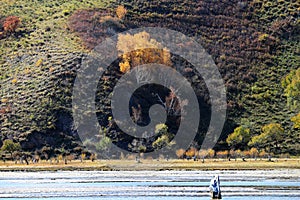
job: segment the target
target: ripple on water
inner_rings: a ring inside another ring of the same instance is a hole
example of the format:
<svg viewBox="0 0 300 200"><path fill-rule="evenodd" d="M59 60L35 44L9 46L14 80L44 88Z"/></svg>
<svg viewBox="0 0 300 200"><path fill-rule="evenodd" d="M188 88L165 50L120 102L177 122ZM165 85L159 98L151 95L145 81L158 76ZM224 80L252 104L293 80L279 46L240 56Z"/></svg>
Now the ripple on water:
<svg viewBox="0 0 300 200"><path fill-rule="evenodd" d="M208 187L211 178L216 174L220 175L223 199L233 200L247 197L256 200L260 199L267 200L275 199L286 200L292 197L300 198L300 170L278 170L266 171L262 170L252 171L107 171L79 171L37 172L0 172L0 198L23 199L47 198L52 200L57 199L61 200L68 199L112 199L116 200L121 199L171 200L184 199L208 199L209 194Z"/></svg>

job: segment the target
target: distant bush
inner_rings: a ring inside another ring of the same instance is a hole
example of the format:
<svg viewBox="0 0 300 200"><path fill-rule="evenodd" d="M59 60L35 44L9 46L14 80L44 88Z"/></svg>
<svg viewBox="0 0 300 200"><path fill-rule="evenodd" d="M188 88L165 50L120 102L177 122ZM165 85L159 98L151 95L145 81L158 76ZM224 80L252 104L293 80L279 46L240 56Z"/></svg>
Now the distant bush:
<svg viewBox="0 0 300 200"><path fill-rule="evenodd" d="M118 6L116 10L116 14L119 19L123 19L125 16L127 12L127 11L123 5L119 6Z"/></svg>
<svg viewBox="0 0 300 200"><path fill-rule="evenodd" d="M179 159L183 159L185 154L185 150L183 149L178 149L176 152L176 154Z"/></svg>
<svg viewBox="0 0 300 200"><path fill-rule="evenodd" d="M195 148L194 147L190 148L186 153L186 156L190 158L192 158L198 154L198 150Z"/></svg>
<svg viewBox="0 0 300 200"><path fill-rule="evenodd" d="M291 118L291 120L294 124L293 127L297 129L300 129L300 113L297 114L297 115Z"/></svg>
<svg viewBox="0 0 300 200"><path fill-rule="evenodd" d="M6 141L5 139L1 148L1 151L10 153L11 155L12 158L13 156L12 157L13 152L21 150L21 147L20 143L17 143L12 140L8 139Z"/></svg>
<svg viewBox="0 0 300 200"><path fill-rule="evenodd" d="M212 149L208 149L208 158L214 158L215 156L215 151Z"/></svg>
<svg viewBox="0 0 300 200"><path fill-rule="evenodd" d="M216 153L218 158L223 158L223 159L228 157L228 151L224 150L226 151L219 151Z"/></svg>
<svg viewBox="0 0 300 200"><path fill-rule="evenodd" d="M5 35L6 34L10 34L14 33L19 26L21 22L19 17L15 16L8 16L10 17L6 17L3 23L3 27Z"/></svg>

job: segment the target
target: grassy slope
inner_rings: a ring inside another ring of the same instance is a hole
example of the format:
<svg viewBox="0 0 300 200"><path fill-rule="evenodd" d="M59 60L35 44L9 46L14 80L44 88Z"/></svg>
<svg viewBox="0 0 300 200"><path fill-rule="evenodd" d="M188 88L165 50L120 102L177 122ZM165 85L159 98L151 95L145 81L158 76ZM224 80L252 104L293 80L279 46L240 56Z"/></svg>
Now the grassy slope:
<svg viewBox="0 0 300 200"><path fill-rule="evenodd" d="M270 58L264 60L256 65L255 69L258 73L258 80L252 84L252 87L247 91L245 91L245 95L242 100L248 112L244 113L241 124L248 125L256 132L259 132L262 126L269 123L280 123L284 128L287 135L283 143L283 147L291 152L299 151L300 145L297 140L300 136L300 131L292 128L293 125L290 120L292 116L296 115L300 111L300 107L291 107L287 104L287 100L283 93L283 89L281 85L281 80L291 71L300 67L299 63L300 61L300 37L298 33L300 28L299 19L299 9L300 3L296 1L289 2L285 1L277 1L257 0L253 2L254 14L257 25L263 32L273 36L279 41L275 48L271 49ZM280 28L275 26L276 22L280 24ZM283 23L290 20L293 23Z"/></svg>
<svg viewBox="0 0 300 200"><path fill-rule="evenodd" d="M113 2L108 0L74 1L55 0L51 1L1 0L0 17L12 15L19 16L22 20L22 25L14 36L0 40L0 65L1 97L1 109L9 110L5 114L0 116L0 128L3 138L13 137L21 141L27 140L27 135L36 132L50 133L55 132L71 132L70 127L65 129L63 125L70 123L56 119L60 115L68 114L70 110L70 100L72 82L82 58L87 51L82 47L82 41L68 30L67 22L68 18L75 10L82 9L108 7L119 4L125 4L128 10L127 23L139 26L144 25L161 25L165 23L165 27L177 29L191 36L200 35L204 46L212 54L218 65L225 80L228 90L229 120L227 126L227 134L236 125L249 125L254 133L258 133L262 125L272 122L282 123L287 133L291 132L288 140L292 141L300 134L291 128L290 117L295 114L298 110L289 110L279 81L291 70L299 67L299 37L293 36L275 35L270 28L274 21L299 14L299 3L281 1L275 2L264 0L256 0L252 2L253 12L241 12L246 16L251 15L251 23L241 20L241 16L231 15L225 9L230 8L235 9L235 5L226 1L220 1L218 5L220 9L208 1L204 1L206 10L197 10L200 6L195 6L199 1L192 1L188 3L182 0L177 4L164 0L158 7L158 2L134 1L134 5L128 1ZM260 55L252 61L245 60L238 64L244 56L239 54L240 50L238 40L240 35L249 36L247 32L242 32L245 27L250 35L258 38L260 34L268 33L270 35L274 34L277 39L276 45L261 44L260 48L271 47L269 51L257 51ZM254 73L256 80L247 80L241 77ZM219 20L219 24L210 24L215 17ZM297 141L292 148L299 148ZM223 49L219 48L221 44L226 46ZM11 83L13 79L17 80L16 84ZM234 28L225 27L230 25ZM297 24L299 27L299 16ZM200 12L204 13L199 17ZM194 19L195 23L189 20Z"/></svg>
<svg viewBox="0 0 300 200"><path fill-rule="evenodd" d="M35 133L45 133L44 136L33 136L33 142L38 144L29 144L25 145L25 149L41 148L46 142L41 137L52 137L59 134L47 136L47 133L65 132L52 142L57 144L58 148L65 140L69 140L73 138L65 138L64 134L72 134L70 128L64 126L70 126L71 122L57 119L60 116L68 115L70 110L71 94L71 86L82 58L83 54L87 52L82 46L78 38L68 30L67 20L70 14L78 9L87 9L97 7L105 7L109 5L110 1L97 0L91 1L66 1L62 0L52 1L31 1L22 0L18 1L1 1L1 5L0 12L2 17L12 15L18 16L22 21L22 25L15 34L7 38L0 40L0 65L1 97L1 108L5 113L0 116L0 129L3 139L8 138L14 138L18 141L27 141L30 134ZM11 80L18 80L15 84Z"/></svg>

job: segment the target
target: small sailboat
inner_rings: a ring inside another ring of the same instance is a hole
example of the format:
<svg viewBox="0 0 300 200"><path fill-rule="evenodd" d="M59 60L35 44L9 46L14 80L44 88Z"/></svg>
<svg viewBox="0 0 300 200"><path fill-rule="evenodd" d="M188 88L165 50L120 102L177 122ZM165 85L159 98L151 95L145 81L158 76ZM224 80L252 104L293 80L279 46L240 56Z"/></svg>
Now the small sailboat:
<svg viewBox="0 0 300 200"><path fill-rule="evenodd" d="M211 198L214 199L222 199L220 187L220 183L219 176L217 175L212 179L211 180L210 185L209 187L211 195Z"/></svg>

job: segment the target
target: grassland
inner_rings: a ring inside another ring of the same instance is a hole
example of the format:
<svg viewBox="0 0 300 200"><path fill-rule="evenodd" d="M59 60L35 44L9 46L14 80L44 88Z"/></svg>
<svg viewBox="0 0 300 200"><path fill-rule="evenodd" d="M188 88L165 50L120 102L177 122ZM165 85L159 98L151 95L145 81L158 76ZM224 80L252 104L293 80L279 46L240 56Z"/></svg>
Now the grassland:
<svg viewBox="0 0 300 200"><path fill-rule="evenodd" d="M241 159L229 161L225 159L208 159L203 162L201 161L179 160L176 159L172 160L141 160L139 163L134 160L98 160L93 162L88 160L82 162L78 160L73 161L66 164L64 162L54 163L50 164L50 163L46 161L42 161L37 164L16 164L13 162L0 163L0 171L39 171L78 170L89 170L113 171L126 170L124 171L151 170L157 171L166 170L263 170L286 169L300 169L300 159L275 159L271 163L265 159L259 160L249 159L246 161L242 161Z"/></svg>

